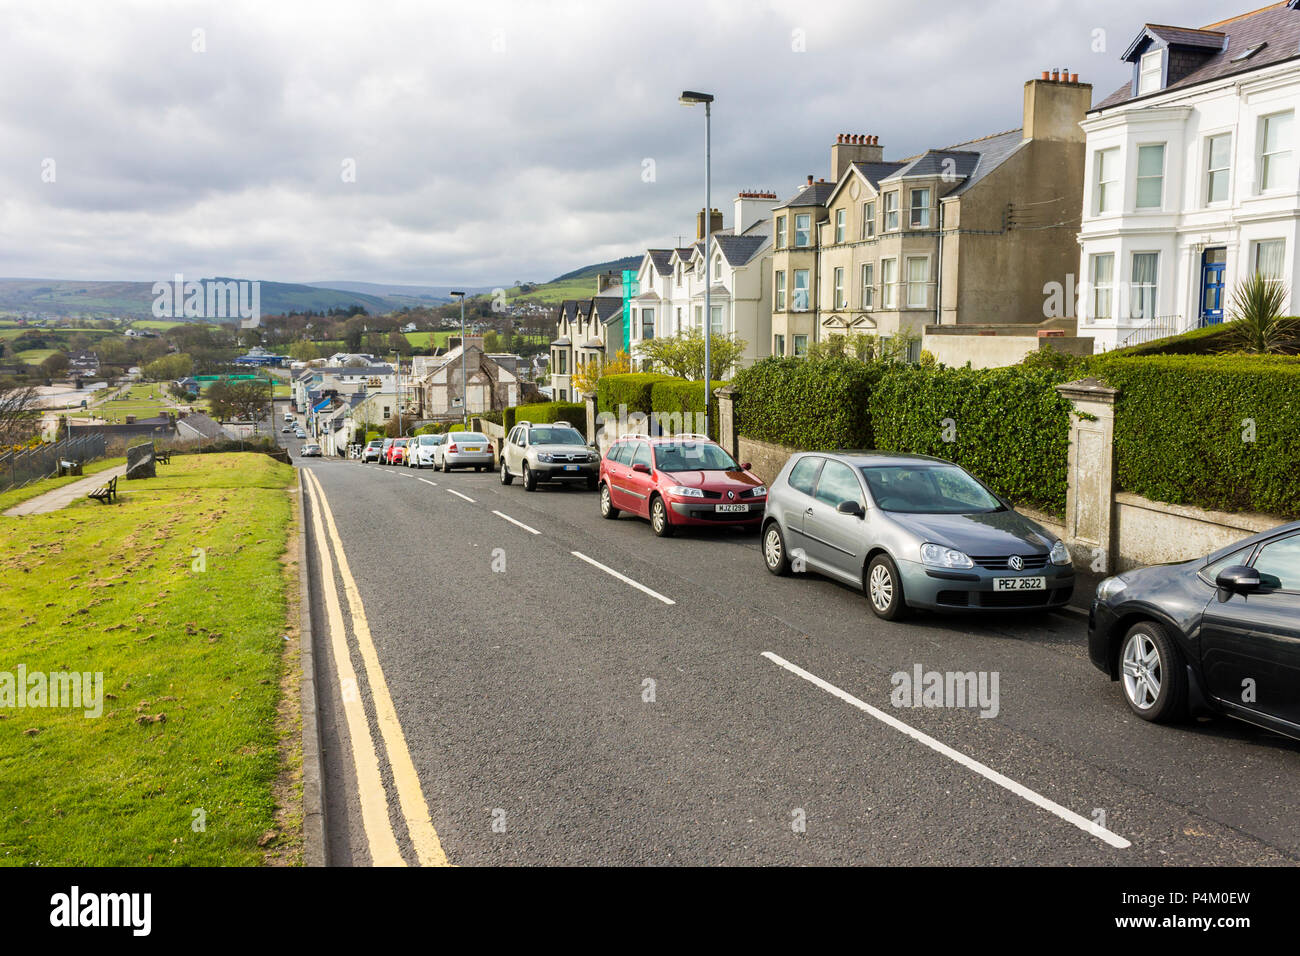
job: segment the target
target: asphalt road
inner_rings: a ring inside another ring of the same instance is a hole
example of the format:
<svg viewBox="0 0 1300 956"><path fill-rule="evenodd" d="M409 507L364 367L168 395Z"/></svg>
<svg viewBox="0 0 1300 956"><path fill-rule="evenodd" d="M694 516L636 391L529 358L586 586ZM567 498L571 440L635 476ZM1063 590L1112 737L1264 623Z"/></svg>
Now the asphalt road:
<svg viewBox="0 0 1300 956"><path fill-rule="evenodd" d="M368 678L357 630L364 620L440 847L452 864L1288 864L1300 859L1300 831L1292 808L1300 775L1300 744L1225 719L1156 727L1131 716L1117 689L1086 661L1086 621L1070 613L970 618L927 615L896 625L875 620L860 592L812 575L775 579L763 567L757 536L723 528L660 540L637 519L602 520L594 493L576 489L501 487L495 474L433 472L307 458L334 520L364 613L344 605L343 629L387 801L385 815L405 863L421 860L399 799L398 773L380 723L383 700ZM366 865L374 859L373 827L367 828L324 593L346 593L337 552L330 581L322 580L321 503L308 495L308 529L326 764L326 795L331 863ZM981 717L978 708L893 707L891 674L926 670L998 674L997 715ZM617 578L574 552L625 576L653 594Z"/></svg>

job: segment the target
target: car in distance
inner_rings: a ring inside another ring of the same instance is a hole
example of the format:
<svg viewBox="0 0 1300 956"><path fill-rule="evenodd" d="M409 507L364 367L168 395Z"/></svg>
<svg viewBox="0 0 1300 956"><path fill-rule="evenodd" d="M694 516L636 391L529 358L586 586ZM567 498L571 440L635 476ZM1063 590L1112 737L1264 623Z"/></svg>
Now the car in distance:
<svg viewBox="0 0 1300 956"><path fill-rule="evenodd" d="M633 434L619 438L608 447L600 465L598 481L601 516L612 520L624 511L649 520L656 535L668 538L678 527L730 525L756 529L763 516L767 491L760 478L706 436L689 434L654 437Z"/></svg>
<svg viewBox="0 0 1300 956"><path fill-rule="evenodd" d="M399 465L405 463L406 447L409 440L405 438L398 438L392 440L387 452L389 465Z"/></svg>
<svg viewBox="0 0 1300 956"><path fill-rule="evenodd" d="M467 431L450 431L446 436L444 441L434 446L439 466L443 472L449 472L456 468L472 468L478 471L484 471L494 468L495 460L491 444L487 436L480 433Z"/></svg>
<svg viewBox="0 0 1300 956"><path fill-rule="evenodd" d="M445 436L432 434L424 434L411 438L407 448L406 464L410 467L421 469L427 466L434 467L436 463L435 456L435 447L442 442Z"/></svg>
<svg viewBox="0 0 1300 956"><path fill-rule="evenodd" d="M587 445L582 435L567 422L560 421L544 425L523 421L516 424L504 441L500 458L500 480L503 485L510 485L518 475L527 491L535 490L539 482L564 481L582 481L590 491L597 487L601 457L599 453Z"/></svg>
<svg viewBox="0 0 1300 956"><path fill-rule="evenodd" d="M281 429L281 433L288 434L292 433L294 430L293 426L289 424L285 424Z"/></svg>
<svg viewBox="0 0 1300 956"><path fill-rule="evenodd" d="M863 589L873 612L884 620L898 620L915 608L940 611L1045 609L1065 605L1073 592L1074 570L1065 544L1019 513L961 467L946 460L927 456L872 452L810 452L793 455L770 487L763 527L762 550L766 566L773 574L787 574L795 564Z"/></svg>
<svg viewBox="0 0 1300 956"><path fill-rule="evenodd" d="M390 438L385 438L381 446L378 463L382 465L390 465L390 450L393 443L394 439Z"/></svg>
<svg viewBox="0 0 1300 956"><path fill-rule="evenodd" d="M309 443L304 445L301 451L302 457L322 457L322 449L320 445L315 443Z"/></svg>
<svg viewBox="0 0 1300 956"><path fill-rule="evenodd" d="M363 463L374 462L378 462L382 453L383 445L383 441L379 439L375 439L368 442L362 450L360 457Z"/></svg>
<svg viewBox="0 0 1300 956"><path fill-rule="evenodd" d="M1127 706L1141 719L1167 723L1191 714L1224 714L1300 740L1300 522L1293 522L1237 542L1196 560L1127 571L1100 581L1089 616L1089 656L1095 666L1119 683Z"/></svg>

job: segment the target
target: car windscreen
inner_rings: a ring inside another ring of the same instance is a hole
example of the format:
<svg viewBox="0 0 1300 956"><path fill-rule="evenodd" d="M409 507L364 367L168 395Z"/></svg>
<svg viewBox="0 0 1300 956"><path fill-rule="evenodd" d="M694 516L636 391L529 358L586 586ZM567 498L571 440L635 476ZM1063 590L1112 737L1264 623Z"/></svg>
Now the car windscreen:
<svg viewBox="0 0 1300 956"><path fill-rule="evenodd" d="M543 428L539 427L531 429L529 436L530 443L536 445L585 445L584 439L575 429L567 427L561 427Z"/></svg>
<svg viewBox="0 0 1300 956"><path fill-rule="evenodd" d="M477 443L486 443L488 439L484 435L477 433L460 432L462 433L452 433L449 437L449 441L472 444Z"/></svg>
<svg viewBox="0 0 1300 956"><path fill-rule="evenodd" d="M694 470L710 470L733 471L740 469L732 457L719 446L704 442L684 441L654 445L656 465L659 470L672 473Z"/></svg>
<svg viewBox="0 0 1300 956"><path fill-rule="evenodd" d="M442 436L426 434L419 436L419 444L423 446L430 446L438 444L442 440Z"/></svg>
<svg viewBox="0 0 1300 956"><path fill-rule="evenodd" d="M960 467L953 465L921 465L869 466L861 468L876 505L884 511L917 514L960 514L989 513L1002 510L1002 503Z"/></svg>
<svg viewBox="0 0 1300 956"><path fill-rule="evenodd" d="M396 439L393 444L399 447L404 447L408 444L408 439Z"/></svg>

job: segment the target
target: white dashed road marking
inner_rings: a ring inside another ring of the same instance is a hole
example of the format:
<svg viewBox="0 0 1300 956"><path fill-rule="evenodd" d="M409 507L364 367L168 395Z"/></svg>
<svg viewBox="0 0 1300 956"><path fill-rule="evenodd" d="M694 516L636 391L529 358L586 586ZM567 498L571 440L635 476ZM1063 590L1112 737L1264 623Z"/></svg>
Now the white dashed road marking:
<svg viewBox="0 0 1300 956"><path fill-rule="evenodd" d="M675 605L675 601L603 564L577 551L571 551L572 555L652 597L668 605Z"/></svg>

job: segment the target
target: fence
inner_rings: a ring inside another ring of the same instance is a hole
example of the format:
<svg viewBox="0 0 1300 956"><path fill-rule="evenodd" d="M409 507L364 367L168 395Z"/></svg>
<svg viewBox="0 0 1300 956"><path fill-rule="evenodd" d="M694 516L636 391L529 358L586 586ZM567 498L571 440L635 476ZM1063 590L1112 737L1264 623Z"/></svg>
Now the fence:
<svg viewBox="0 0 1300 956"><path fill-rule="evenodd" d="M89 435L40 446L0 456L0 491L8 490L51 475L56 471L59 461L64 460L83 462L106 457L106 438L102 435Z"/></svg>

